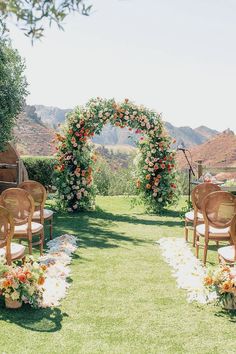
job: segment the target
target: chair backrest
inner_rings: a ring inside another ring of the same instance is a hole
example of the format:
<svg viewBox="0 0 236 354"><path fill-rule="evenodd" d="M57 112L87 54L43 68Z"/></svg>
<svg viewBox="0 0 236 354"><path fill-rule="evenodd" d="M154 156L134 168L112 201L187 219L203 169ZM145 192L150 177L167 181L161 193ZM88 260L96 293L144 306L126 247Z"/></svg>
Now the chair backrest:
<svg viewBox="0 0 236 354"><path fill-rule="evenodd" d="M204 198L209 194L216 191L220 191L221 189L218 185L211 183L206 183L208 182L197 185L192 191L191 196L193 207L196 211L202 211L202 203Z"/></svg>
<svg viewBox="0 0 236 354"><path fill-rule="evenodd" d="M4 191L3 191L1 195L2 199L2 205L11 212L12 215L14 220L15 225L21 225L27 223L30 229L31 225L32 218L34 211L34 203L33 199L29 193L25 190L18 188L10 188Z"/></svg>
<svg viewBox="0 0 236 354"><path fill-rule="evenodd" d="M207 195L204 199L202 205L202 210L205 224L215 227L220 228L224 228L229 227L234 216L236 212L236 197L232 194L228 192L222 191L216 191L218 192L213 192Z"/></svg>
<svg viewBox="0 0 236 354"><path fill-rule="evenodd" d="M10 212L5 208L1 206L0 207L0 248L6 247L6 259L8 264L12 263L11 262L11 251L10 247L12 238L14 233L14 221L12 216Z"/></svg>
<svg viewBox="0 0 236 354"><path fill-rule="evenodd" d="M19 188L21 188L29 192L32 197L34 201L35 207L35 211L37 211L43 209L46 201L47 195L47 193L45 187L40 183L36 181L30 180L22 182L19 186Z"/></svg>

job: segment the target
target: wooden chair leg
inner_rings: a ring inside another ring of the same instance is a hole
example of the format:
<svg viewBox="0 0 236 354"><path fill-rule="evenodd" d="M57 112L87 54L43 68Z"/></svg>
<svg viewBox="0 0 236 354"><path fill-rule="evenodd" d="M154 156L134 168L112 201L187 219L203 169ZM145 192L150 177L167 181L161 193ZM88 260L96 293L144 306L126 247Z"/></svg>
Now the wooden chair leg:
<svg viewBox="0 0 236 354"><path fill-rule="evenodd" d="M32 255L32 240L29 239L28 242L29 255Z"/></svg>
<svg viewBox="0 0 236 354"><path fill-rule="evenodd" d="M41 240L40 247L40 256L42 256L44 247L44 230L43 228L40 234L40 242Z"/></svg>
<svg viewBox="0 0 236 354"><path fill-rule="evenodd" d="M196 258L199 258L199 237L196 233L196 239L195 243L196 249Z"/></svg>
<svg viewBox="0 0 236 354"><path fill-rule="evenodd" d="M189 232L187 222L185 219L185 239L187 243L188 241L188 230Z"/></svg>
<svg viewBox="0 0 236 354"><path fill-rule="evenodd" d="M194 227L193 232L193 247L195 247L196 243L196 227Z"/></svg>
<svg viewBox="0 0 236 354"><path fill-rule="evenodd" d="M209 243L205 242L204 247L204 253L203 260L203 264L206 265L207 255L208 248L208 244Z"/></svg>
<svg viewBox="0 0 236 354"><path fill-rule="evenodd" d="M50 240L54 239L53 238L53 219L52 218L49 220L50 224Z"/></svg>

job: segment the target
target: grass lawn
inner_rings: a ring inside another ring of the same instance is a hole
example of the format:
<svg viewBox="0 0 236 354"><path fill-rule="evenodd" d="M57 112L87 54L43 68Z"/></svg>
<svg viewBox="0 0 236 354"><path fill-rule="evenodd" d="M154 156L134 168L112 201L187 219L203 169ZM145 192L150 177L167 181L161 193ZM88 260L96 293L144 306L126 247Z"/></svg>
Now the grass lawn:
<svg viewBox="0 0 236 354"><path fill-rule="evenodd" d="M0 353L12 354L41 353L138 353L236 353L236 318L233 313L229 314L214 306L202 306L187 303L185 291L177 289L169 267L163 260L155 241L162 237L183 236L183 225L177 210L170 210L165 216L147 215L140 206L130 210L129 201L122 197L97 197L97 211L71 215L56 215L54 223L55 235L70 233L77 236L79 247L72 264L71 287L60 308L50 309L34 310L26 306L16 311L0 308ZM216 251L213 247L209 253L209 262L217 263Z"/></svg>

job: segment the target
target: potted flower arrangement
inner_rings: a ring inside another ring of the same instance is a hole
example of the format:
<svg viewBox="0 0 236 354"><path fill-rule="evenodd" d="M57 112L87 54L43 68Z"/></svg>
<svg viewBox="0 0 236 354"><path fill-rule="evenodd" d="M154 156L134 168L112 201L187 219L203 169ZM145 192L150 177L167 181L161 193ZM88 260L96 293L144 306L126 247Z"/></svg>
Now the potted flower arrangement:
<svg viewBox="0 0 236 354"><path fill-rule="evenodd" d="M5 301L6 308L18 308L22 306L22 302L27 303L36 308L39 307L42 299L44 289L43 286L45 279L45 272L47 267L36 262L30 256L30 258L19 264L6 265L0 262L0 295L4 297Z"/></svg>
<svg viewBox="0 0 236 354"><path fill-rule="evenodd" d="M222 266L214 271L210 271L208 275L205 277L204 282L205 286L211 291L215 292L217 295L218 302L224 308L229 310L236 309L236 269L228 266Z"/></svg>

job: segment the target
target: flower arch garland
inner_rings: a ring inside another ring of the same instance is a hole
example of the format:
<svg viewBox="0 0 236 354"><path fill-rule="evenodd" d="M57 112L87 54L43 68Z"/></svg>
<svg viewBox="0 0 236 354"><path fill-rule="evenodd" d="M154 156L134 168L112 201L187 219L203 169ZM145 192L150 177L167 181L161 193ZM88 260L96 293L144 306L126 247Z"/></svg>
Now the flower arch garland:
<svg viewBox="0 0 236 354"><path fill-rule="evenodd" d="M92 150L92 145L90 141L93 136L100 133L104 125L108 123L121 128L127 127L132 131L134 130L139 138L137 145L139 151L136 175L136 180L137 192L148 208L157 212L172 203L175 198L175 153L171 148L171 139L164 129L160 114L157 113L142 106L138 106L126 99L121 103L116 103L114 99L107 99L97 98L91 100L84 106L80 106L68 115L65 126L63 128L63 134L56 134L55 142L57 151L56 180L56 185L62 205L69 211L83 210L90 208L94 204L95 194L92 175L94 163L96 158Z"/></svg>

